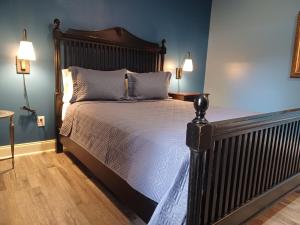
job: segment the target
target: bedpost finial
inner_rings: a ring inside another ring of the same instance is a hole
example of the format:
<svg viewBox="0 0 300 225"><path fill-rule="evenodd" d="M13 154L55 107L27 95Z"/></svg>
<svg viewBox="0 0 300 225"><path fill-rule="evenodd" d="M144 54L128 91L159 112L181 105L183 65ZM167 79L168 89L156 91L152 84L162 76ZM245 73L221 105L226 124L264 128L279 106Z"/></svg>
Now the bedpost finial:
<svg viewBox="0 0 300 225"><path fill-rule="evenodd" d="M193 120L192 122L194 123L201 124L207 124L208 122L205 117L206 112L209 106L209 100L208 98L209 94L205 93L203 93L196 97L194 101L194 107L196 111L196 116Z"/></svg>
<svg viewBox="0 0 300 225"><path fill-rule="evenodd" d="M165 43L166 45L166 41L164 38L161 42L161 54L166 54L166 48Z"/></svg>
<svg viewBox="0 0 300 225"><path fill-rule="evenodd" d="M56 29L60 29L60 20L57 18L55 18L54 21L54 25L53 29L56 30Z"/></svg>

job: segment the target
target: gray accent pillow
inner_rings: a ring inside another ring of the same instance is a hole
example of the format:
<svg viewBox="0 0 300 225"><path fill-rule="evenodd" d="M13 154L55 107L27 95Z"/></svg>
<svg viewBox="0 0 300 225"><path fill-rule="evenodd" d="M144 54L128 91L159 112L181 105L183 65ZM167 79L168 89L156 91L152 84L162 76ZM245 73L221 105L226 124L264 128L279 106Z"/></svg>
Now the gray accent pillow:
<svg viewBox="0 0 300 225"><path fill-rule="evenodd" d="M73 85L73 96L71 102L91 100L120 100L124 98L125 94L125 84L124 80L126 72L126 69L117 70L113 71L102 71L82 68L80 67L69 67L72 73Z"/></svg>
<svg viewBox="0 0 300 225"><path fill-rule="evenodd" d="M142 99L164 99L168 98L168 90L170 83L170 79L172 75L170 72L151 72L149 73L127 73L128 79L128 92L129 98Z"/></svg>

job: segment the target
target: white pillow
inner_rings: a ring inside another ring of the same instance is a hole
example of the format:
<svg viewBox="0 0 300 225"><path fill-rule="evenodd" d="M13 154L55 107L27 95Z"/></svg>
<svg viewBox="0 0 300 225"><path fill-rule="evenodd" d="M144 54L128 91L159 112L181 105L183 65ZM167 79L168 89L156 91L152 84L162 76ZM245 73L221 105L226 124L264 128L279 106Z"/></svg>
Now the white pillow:
<svg viewBox="0 0 300 225"><path fill-rule="evenodd" d="M63 103L62 112L62 122L65 118L67 110L70 105L70 103Z"/></svg>
<svg viewBox="0 0 300 225"><path fill-rule="evenodd" d="M63 103L70 103L73 95L73 80L71 71L68 69L64 69L62 70L63 86Z"/></svg>

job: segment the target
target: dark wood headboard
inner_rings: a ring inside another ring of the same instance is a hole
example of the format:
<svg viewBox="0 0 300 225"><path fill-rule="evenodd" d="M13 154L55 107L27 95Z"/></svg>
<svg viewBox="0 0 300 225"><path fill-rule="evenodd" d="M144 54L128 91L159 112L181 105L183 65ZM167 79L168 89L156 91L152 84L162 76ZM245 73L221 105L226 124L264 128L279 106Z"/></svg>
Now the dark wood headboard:
<svg viewBox="0 0 300 225"><path fill-rule="evenodd" d="M59 130L61 126L62 104L62 99L63 95L62 90L62 79L61 70L70 66L77 66L90 69L105 70L115 70L125 68L131 71L138 72L148 72L163 71L164 65L164 57L166 53L165 40L162 40L161 45L140 39L123 28L119 27L96 31L88 31L69 29L65 32L60 30L60 20L55 18L53 26L53 35L55 51L54 59L55 67L55 117L56 139L56 147L58 151L63 150L59 140Z"/></svg>

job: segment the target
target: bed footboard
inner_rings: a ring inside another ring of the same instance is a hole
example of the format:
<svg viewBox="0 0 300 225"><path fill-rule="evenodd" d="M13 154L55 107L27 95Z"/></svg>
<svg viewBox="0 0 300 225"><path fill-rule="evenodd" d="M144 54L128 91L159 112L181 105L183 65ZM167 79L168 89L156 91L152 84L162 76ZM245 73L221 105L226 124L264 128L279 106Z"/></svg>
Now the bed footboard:
<svg viewBox="0 0 300 225"><path fill-rule="evenodd" d="M241 224L288 192L300 185L300 109L290 110L211 123L205 119L205 113L208 107L208 94L203 94L196 99L194 104L197 116L187 127L187 137L186 142L190 149L190 168L187 225L222 224Z"/></svg>

